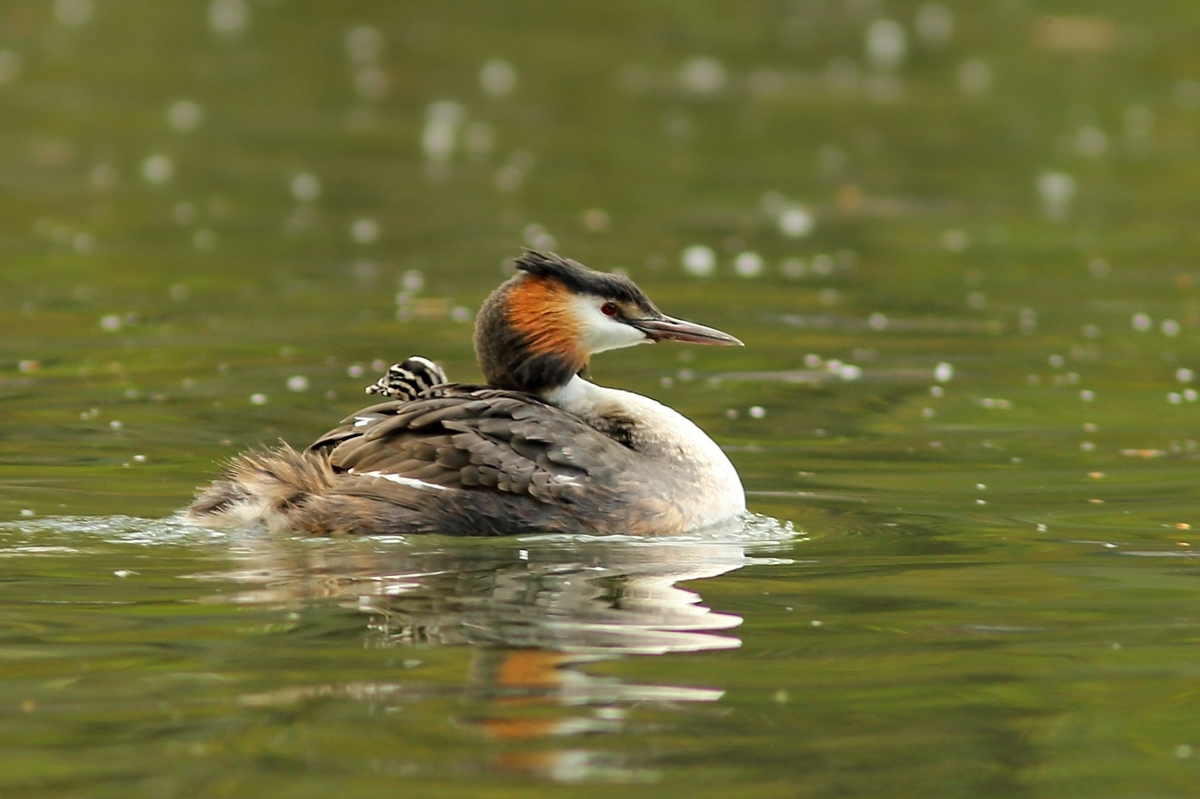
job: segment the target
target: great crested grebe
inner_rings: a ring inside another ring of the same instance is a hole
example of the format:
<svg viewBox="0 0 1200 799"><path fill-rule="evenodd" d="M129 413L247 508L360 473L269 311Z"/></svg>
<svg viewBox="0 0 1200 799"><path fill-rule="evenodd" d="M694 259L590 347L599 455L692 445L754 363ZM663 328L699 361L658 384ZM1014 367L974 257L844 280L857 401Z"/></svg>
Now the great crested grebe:
<svg viewBox="0 0 1200 799"><path fill-rule="evenodd" d="M398 534L424 532L464 535L564 532L673 534L717 523L745 512L744 492L736 470L720 447L689 419L654 400L629 392L598 386L581 376L592 354L643 343L669 340L712 345L742 345L738 339L715 329L665 316L628 277L598 272L559 256L528 252L515 262L519 272L486 299L476 320L474 346L487 386L448 383L439 366L417 357L398 365L367 391L397 398L358 411L300 453L287 446L243 454L233 461L224 477L202 492L186 512L190 521L214 527L261 523L272 529L323 534Z"/></svg>

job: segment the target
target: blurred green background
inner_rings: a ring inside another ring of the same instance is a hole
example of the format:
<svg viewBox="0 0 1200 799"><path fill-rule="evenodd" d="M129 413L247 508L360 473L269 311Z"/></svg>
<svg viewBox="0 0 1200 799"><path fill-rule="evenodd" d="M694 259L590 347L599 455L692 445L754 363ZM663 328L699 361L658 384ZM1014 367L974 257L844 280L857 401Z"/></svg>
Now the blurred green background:
<svg viewBox="0 0 1200 799"><path fill-rule="evenodd" d="M22 796L99 796L519 795L629 791L658 796L1188 796L1196 783L1196 462L1200 115L1200 7L1193 3L821 0L781 2L439 3L273 0L9 0L0 7L0 716L0 786ZM689 414L730 451L760 518L727 538L640 549L635 542L266 541L249 534L217 538L164 521L236 451L282 438L300 447L364 403L363 389L389 364L417 352L445 363L453 379L478 380L469 341L473 313L524 246L545 249L633 277L665 311L737 334L745 350L646 347L597 357L595 380L651 395Z"/></svg>

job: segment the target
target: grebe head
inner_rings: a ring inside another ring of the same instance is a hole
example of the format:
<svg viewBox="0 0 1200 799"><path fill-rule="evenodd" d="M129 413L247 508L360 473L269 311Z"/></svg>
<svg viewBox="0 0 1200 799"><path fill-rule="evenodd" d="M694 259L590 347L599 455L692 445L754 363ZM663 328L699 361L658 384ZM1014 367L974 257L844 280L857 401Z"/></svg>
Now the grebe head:
<svg viewBox="0 0 1200 799"><path fill-rule="evenodd" d="M591 354L643 343L671 340L710 345L742 345L738 339L712 328L668 317L626 276L598 272L569 259L528 251L515 262L519 273L494 291L484 304L475 323L475 348L479 364L490 386L539 394L562 386L586 367Z"/></svg>

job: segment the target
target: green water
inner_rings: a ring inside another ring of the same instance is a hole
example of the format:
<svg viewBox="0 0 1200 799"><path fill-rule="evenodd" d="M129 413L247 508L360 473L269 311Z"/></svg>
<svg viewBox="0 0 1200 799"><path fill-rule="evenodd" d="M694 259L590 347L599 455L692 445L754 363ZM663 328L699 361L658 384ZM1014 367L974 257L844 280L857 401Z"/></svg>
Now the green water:
<svg viewBox="0 0 1200 799"><path fill-rule="evenodd" d="M0 7L0 794L31 797L594 796L1195 796L1200 769L1200 520L1195 483L1200 260L1194 200L1200 187L1200 7L1190 3L876 2L451 3L12 0ZM379 367L417 352L443 362L454 379L475 379L469 318L523 245L552 249L601 269L623 268L669 313L725 329L747 342L744 350L658 346L601 355L591 365L596 381L649 394L689 414L731 452L758 517L740 527L679 540L577 539L310 541L194 530L169 519L225 459L256 442L306 443L362 404Z"/></svg>

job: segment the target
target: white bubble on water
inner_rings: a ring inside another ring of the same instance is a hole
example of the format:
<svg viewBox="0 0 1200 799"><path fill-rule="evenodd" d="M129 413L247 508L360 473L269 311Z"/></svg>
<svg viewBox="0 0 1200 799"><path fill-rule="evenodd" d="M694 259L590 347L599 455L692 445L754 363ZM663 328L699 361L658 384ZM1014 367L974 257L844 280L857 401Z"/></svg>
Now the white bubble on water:
<svg viewBox="0 0 1200 799"><path fill-rule="evenodd" d="M517 85L517 72L515 67L509 62L503 59L493 58L484 63L480 71L479 78L481 87L486 94L497 98L509 95Z"/></svg>
<svg viewBox="0 0 1200 799"><path fill-rule="evenodd" d="M287 378L286 385L289 391L296 392L305 392L309 387L309 381L307 377L303 375L295 375Z"/></svg>
<svg viewBox="0 0 1200 799"><path fill-rule="evenodd" d="M991 67L981 59L969 59L960 65L957 72L957 82L961 91L968 95L977 96L987 93L992 86L993 78Z"/></svg>
<svg viewBox="0 0 1200 799"><path fill-rule="evenodd" d="M685 62L680 69L679 76L680 81L685 89L699 95L710 95L721 91L726 85L728 78L725 67L717 60L711 57L698 57Z"/></svg>
<svg viewBox="0 0 1200 799"><path fill-rule="evenodd" d="M863 374L863 370L859 366L851 364L843 364L838 371L838 375L842 380L849 381L859 380Z"/></svg>
<svg viewBox="0 0 1200 799"><path fill-rule="evenodd" d="M241 33L247 26L249 22L249 8L245 0L213 0L208 7L208 18L210 26L214 32L223 35L235 35Z"/></svg>
<svg viewBox="0 0 1200 799"><path fill-rule="evenodd" d="M313 174L305 172L297 174L292 177L289 186L292 195L298 202L312 202L319 198L322 188L320 179Z"/></svg>
<svg viewBox="0 0 1200 799"><path fill-rule="evenodd" d="M960 253L965 251L968 247L970 242L969 237L964 231L954 229L945 231L942 237L943 248L950 252Z"/></svg>
<svg viewBox="0 0 1200 799"><path fill-rule="evenodd" d="M1152 326L1152 320L1150 316L1142 312L1137 312L1131 318L1131 324L1134 330L1140 332L1146 332L1150 330Z"/></svg>
<svg viewBox="0 0 1200 799"><path fill-rule="evenodd" d="M1173 338L1178 336L1181 331L1181 324L1175 320L1169 319L1161 321L1161 331L1166 337Z"/></svg>
<svg viewBox="0 0 1200 799"><path fill-rule="evenodd" d="M384 44L384 36L378 29L367 25L360 25L351 29L347 34L345 44L348 57L354 64L365 65L378 61L382 55Z"/></svg>
<svg viewBox="0 0 1200 799"><path fill-rule="evenodd" d="M116 332L122 327L123 321L121 314L109 314L101 317L99 324L102 330L109 332Z"/></svg>
<svg viewBox="0 0 1200 799"><path fill-rule="evenodd" d="M879 70L888 71L896 70L903 64L907 49L907 35L902 25L891 19L875 19L868 27L866 33L866 55L872 66Z"/></svg>
<svg viewBox="0 0 1200 799"><path fill-rule="evenodd" d="M815 218L807 209L801 206L791 206L783 209L780 213L778 219L778 225L781 232L789 238L799 238L807 236L812 233L815 228Z"/></svg>
<svg viewBox="0 0 1200 799"><path fill-rule="evenodd" d="M943 383L950 381L954 374L954 368L949 362L939 362L934 369L934 377L938 382Z"/></svg>
<svg viewBox="0 0 1200 799"><path fill-rule="evenodd" d="M424 289L425 285L425 278L423 272L419 270L413 269L405 272L401 278L400 284L403 291L412 294L418 293Z"/></svg>
<svg viewBox="0 0 1200 799"><path fill-rule="evenodd" d="M386 71L378 66L368 66L359 70L354 77L354 91L360 98L370 101L378 101L386 95L391 81Z"/></svg>
<svg viewBox="0 0 1200 799"><path fill-rule="evenodd" d="M781 275L788 279L794 280L802 278L805 275L806 267L804 260L798 257L790 257L784 259L781 263L779 269Z"/></svg>
<svg viewBox="0 0 1200 799"><path fill-rule="evenodd" d="M175 166L173 160L167 156L160 154L153 154L144 159L141 165L141 175L145 181L154 185L160 185L169 181L174 174Z"/></svg>
<svg viewBox="0 0 1200 799"><path fill-rule="evenodd" d="M553 251L557 246L557 239L546 230L542 225L535 223L529 223L522 231L523 239L527 245L537 250L546 251Z"/></svg>
<svg viewBox="0 0 1200 799"><path fill-rule="evenodd" d="M83 25L90 20L94 12L94 5L93 0L55 0L54 7L55 16L59 23L72 27Z"/></svg>
<svg viewBox="0 0 1200 799"><path fill-rule="evenodd" d="M1047 219L1056 221L1064 219L1070 213L1070 207L1076 193L1076 183L1073 177L1065 173L1059 172L1045 172L1038 176L1037 183L1037 189L1042 202L1042 212Z"/></svg>
<svg viewBox="0 0 1200 799"><path fill-rule="evenodd" d="M215 232L210 229L203 228L196 231L192 240L193 245L199 252L210 252L216 247L217 239Z"/></svg>
<svg viewBox="0 0 1200 799"><path fill-rule="evenodd" d="M749 278L754 278L760 276L763 270L763 261L761 257L758 253L751 251L746 251L736 256L734 263L734 267L737 274L742 277Z"/></svg>
<svg viewBox="0 0 1200 799"><path fill-rule="evenodd" d="M268 395L261 393L254 393L248 398L251 404L259 406L267 404L268 400Z"/></svg>
<svg viewBox="0 0 1200 799"><path fill-rule="evenodd" d="M472 313L470 309L464 306L455 306L450 309L449 314L452 321L459 323L465 323L471 320L472 316Z"/></svg>
<svg viewBox="0 0 1200 799"><path fill-rule="evenodd" d="M696 277L707 277L712 275L715 271L717 259L716 254L712 248L704 245L692 245L683 250L681 256L681 263L685 271L689 274Z"/></svg>
<svg viewBox="0 0 1200 799"><path fill-rule="evenodd" d="M820 369L823 363L823 358L819 355L814 353L810 353L805 356L804 361L806 368L814 370Z"/></svg>
<svg viewBox="0 0 1200 799"><path fill-rule="evenodd" d="M1080 397L1082 401L1087 402L1092 402L1095 398L1095 394L1093 391L1085 389L1080 392Z"/></svg>
<svg viewBox="0 0 1200 799"><path fill-rule="evenodd" d="M1200 395L1195 389L1189 388L1183 392L1184 399L1189 403L1196 402Z"/></svg>
<svg viewBox="0 0 1200 799"><path fill-rule="evenodd" d="M353 222L350 227L350 238L355 242L362 245L367 245L372 244L378 240L380 233L379 225L374 219L368 218L361 218Z"/></svg>
<svg viewBox="0 0 1200 799"><path fill-rule="evenodd" d="M1076 149L1084 156L1092 158L1098 158L1104 155L1108 148L1108 136L1098 126L1088 125L1079 129L1075 138Z"/></svg>
<svg viewBox="0 0 1200 799"><path fill-rule="evenodd" d="M1180 393L1176 392L1169 392L1167 396L1167 401L1171 404L1180 404L1182 401L1182 397Z"/></svg>
<svg viewBox="0 0 1200 799"><path fill-rule="evenodd" d="M21 70L22 62L21 56L15 51L8 49L0 49L0 86L9 83L16 79Z"/></svg>
<svg viewBox="0 0 1200 799"><path fill-rule="evenodd" d="M868 327L873 330L882 331L887 329L889 322L888 317L884 314L880 312L874 312L868 319Z"/></svg>
<svg viewBox="0 0 1200 799"><path fill-rule="evenodd" d="M928 2L921 5L917 10L914 22L915 30L922 43L931 48L940 48L950 41L954 31L954 22L952 12L943 4L939 2Z"/></svg>
<svg viewBox="0 0 1200 799"><path fill-rule="evenodd" d="M492 127L487 123L476 121L470 123L465 127L463 139L467 152L479 160L490 153L493 147L494 137Z"/></svg>
<svg viewBox="0 0 1200 799"><path fill-rule="evenodd" d="M455 150L458 131L465 118L465 109L458 102L447 100L432 102L426 109L426 121L422 136L422 148L426 156L432 160L439 161L448 160Z"/></svg>
<svg viewBox="0 0 1200 799"><path fill-rule="evenodd" d="M1182 108L1192 109L1200 107L1200 81L1188 79L1184 79L1176 82L1173 88L1172 94L1177 105Z"/></svg>
<svg viewBox="0 0 1200 799"><path fill-rule="evenodd" d="M203 120L204 112L199 103L188 99L176 100L168 109L167 118L168 125L179 132L189 132L197 128Z"/></svg>
<svg viewBox="0 0 1200 799"><path fill-rule="evenodd" d="M751 418L760 419L765 416L765 409L761 406L753 406L749 408L748 413Z"/></svg>
<svg viewBox="0 0 1200 799"><path fill-rule="evenodd" d="M1184 383L1188 383L1192 382L1195 376L1193 370L1182 367L1176 370L1175 376L1178 382Z"/></svg>

